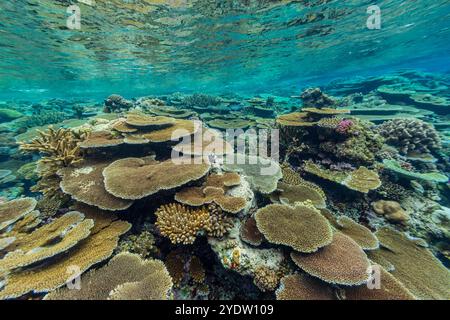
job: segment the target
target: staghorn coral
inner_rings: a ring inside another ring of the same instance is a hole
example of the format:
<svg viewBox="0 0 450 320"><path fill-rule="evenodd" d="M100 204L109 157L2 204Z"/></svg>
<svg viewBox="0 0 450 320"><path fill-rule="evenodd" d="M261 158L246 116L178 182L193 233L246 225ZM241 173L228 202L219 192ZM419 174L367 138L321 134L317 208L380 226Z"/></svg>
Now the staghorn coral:
<svg viewBox="0 0 450 320"><path fill-rule="evenodd" d="M175 203L161 206L155 213L157 217L156 225L163 236L168 237L173 244L192 244L200 232L211 230L210 216L208 210L204 207L197 209L191 209L186 206Z"/></svg>
<svg viewBox="0 0 450 320"><path fill-rule="evenodd" d="M362 249L367 250L374 250L379 248L379 242L375 235L366 227L356 222L350 218L345 216L339 216L336 221L336 226L339 231L344 234L353 239Z"/></svg>
<svg viewBox="0 0 450 320"><path fill-rule="evenodd" d="M233 197L224 193L230 188L228 187L240 185L240 176L236 173L226 173L221 175L215 174L210 175L202 187L192 187L183 189L175 194L175 201L192 206L202 206L206 204L214 203L220 206L222 210L232 213L237 213L241 211L246 207L247 203L246 199L242 197Z"/></svg>
<svg viewBox="0 0 450 320"><path fill-rule="evenodd" d="M347 300L415 300L414 295L399 281L395 277L380 266L376 265L376 270L380 270L380 288L370 288L366 285L349 287L344 289L345 291L345 296Z"/></svg>
<svg viewBox="0 0 450 320"><path fill-rule="evenodd" d="M158 260L143 260L139 255L128 253L120 253L112 258L106 265L98 269L89 271L81 277L82 285L80 290L71 290L66 287L61 288L46 295L45 300L82 300L133 299L142 300L167 299L168 293L172 286L172 281L163 263ZM148 289L144 291L139 288L141 285Z"/></svg>
<svg viewBox="0 0 450 320"><path fill-rule="evenodd" d="M269 291L275 291L278 286L280 279L279 275L276 271L269 268L265 266L257 266L254 272L254 283L260 290L264 292Z"/></svg>
<svg viewBox="0 0 450 320"><path fill-rule="evenodd" d="M35 209L37 202L34 198L22 198L21 199L17 199L0 204L0 231L4 229L17 221Z"/></svg>
<svg viewBox="0 0 450 320"><path fill-rule="evenodd" d="M321 215L320 211L309 205L299 203L294 207L275 204L259 209L255 215L256 222L259 230L269 242L289 246L300 252L308 253L317 251L320 248L329 245L332 240L332 228L328 221Z"/></svg>
<svg viewBox="0 0 450 320"><path fill-rule="evenodd" d="M315 253L305 254L295 252L291 253L291 257L295 264L307 273L328 283L346 285L360 285L366 283L369 278L369 271L370 263L365 253L357 243L349 237L339 232L334 232L332 243L324 247Z"/></svg>
<svg viewBox="0 0 450 320"><path fill-rule="evenodd" d="M409 214L403 209L399 203L395 201L390 201L380 200L372 203L372 207L375 212L376 213L385 217L388 221L395 223L406 224L409 219Z"/></svg>
<svg viewBox="0 0 450 320"><path fill-rule="evenodd" d="M148 158L127 158L115 161L103 170L104 182L107 192L119 198L132 200L141 199L156 193L161 190L169 190L183 185L191 181L198 180L207 174L210 168L209 164L205 163L195 164L197 163L178 163L171 160L171 159L161 162L155 160L149 156Z"/></svg>
<svg viewBox="0 0 450 320"><path fill-rule="evenodd" d="M254 246L258 246L261 245L264 239L264 235L258 230L255 218L254 217L250 217L241 224L240 230L239 235L240 233L240 237L244 242Z"/></svg>
<svg viewBox="0 0 450 320"><path fill-rule="evenodd" d="M321 281L305 274L294 274L283 277L280 282L280 287L276 291L276 296L277 300L336 300L337 298L336 294L333 291L332 287Z"/></svg>
<svg viewBox="0 0 450 320"><path fill-rule="evenodd" d="M67 272L73 269L74 265L81 274L94 265L106 259L110 256L117 245L120 236L128 231L130 227L129 223L122 221L116 221L88 237L64 255L53 258L51 262L32 269L21 269L8 275L8 280L3 290L0 290L0 299L6 299L17 298L30 292L41 293L52 291L64 285L68 280L69 276Z"/></svg>
<svg viewBox="0 0 450 320"><path fill-rule="evenodd" d="M375 233L381 244L379 255L394 265L395 269L391 274L397 279L416 297L420 299L437 299L446 300L450 299L450 274L447 268L426 248L418 241L410 238L405 234L384 226Z"/></svg>
<svg viewBox="0 0 450 320"><path fill-rule="evenodd" d="M326 180L332 181L347 187L347 188L363 193L368 193L369 191L377 189L381 184L379 177L377 172L370 170L365 167L359 167L358 169L351 171L344 171L328 169L322 167L316 164L311 161L306 161L304 166L304 170L309 173L319 177Z"/></svg>
<svg viewBox="0 0 450 320"><path fill-rule="evenodd" d="M133 201L126 200L115 197L106 191L103 179L103 170L111 163L108 161L84 161L74 166L60 169L57 173L61 178L60 187L63 193L70 195L73 199L86 204L97 207L104 210L115 211L128 209L133 203Z"/></svg>
<svg viewBox="0 0 450 320"><path fill-rule="evenodd" d="M4 258L0 260L0 269L7 270L11 270L30 265L57 255L68 250L90 235L90 231L94 224L94 220L84 219L84 215L78 212L69 212L48 224L43 226L29 234L19 237L10 248L8 253Z"/></svg>
<svg viewBox="0 0 450 320"><path fill-rule="evenodd" d="M422 154L435 153L440 151L441 147L441 142L438 131L430 124L418 119L395 119L390 121L385 122L378 127L380 134L386 138L386 142L391 145L397 147L402 154L406 155L412 152Z"/></svg>

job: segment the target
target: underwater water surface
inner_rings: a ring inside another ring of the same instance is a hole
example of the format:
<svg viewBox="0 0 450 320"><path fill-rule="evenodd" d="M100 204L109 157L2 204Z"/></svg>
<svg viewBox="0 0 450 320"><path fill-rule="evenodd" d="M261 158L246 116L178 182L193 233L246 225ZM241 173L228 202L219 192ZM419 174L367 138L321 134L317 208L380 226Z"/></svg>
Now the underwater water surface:
<svg viewBox="0 0 450 320"><path fill-rule="evenodd" d="M66 299L223 300L238 299L319 300L450 299L450 3L443 0L400 1L272 0L19 0L0 3L0 299Z"/></svg>

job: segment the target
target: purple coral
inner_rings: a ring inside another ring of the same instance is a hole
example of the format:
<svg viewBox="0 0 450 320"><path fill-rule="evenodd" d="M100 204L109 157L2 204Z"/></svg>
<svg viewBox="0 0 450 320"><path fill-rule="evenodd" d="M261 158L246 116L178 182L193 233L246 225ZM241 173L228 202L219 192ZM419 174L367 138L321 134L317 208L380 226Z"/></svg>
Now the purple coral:
<svg viewBox="0 0 450 320"><path fill-rule="evenodd" d="M344 119L340 121L336 128L336 131L341 134L347 134L349 130L353 125L354 124L352 120Z"/></svg>

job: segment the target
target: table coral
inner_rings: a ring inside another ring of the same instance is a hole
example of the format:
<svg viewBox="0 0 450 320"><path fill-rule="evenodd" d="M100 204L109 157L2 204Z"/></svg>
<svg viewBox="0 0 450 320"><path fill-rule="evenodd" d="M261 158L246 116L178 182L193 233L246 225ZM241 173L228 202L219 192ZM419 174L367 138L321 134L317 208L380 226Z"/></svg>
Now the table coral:
<svg viewBox="0 0 450 320"><path fill-rule="evenodd" d="M312 277L305 274L292 274L294 275L289 275L282 278L280 286L276 291L276 296L277 300L337 300L337 297L332 287L318 279Z"/></svg>
<svg viewBox="0 0 450 320"><path fill-rule="evenodd" d="M36 206L37 202L34 198L22 198L0 204L0 231L4 229L15 222L23 217L30 212L33 211Z"/></svg>

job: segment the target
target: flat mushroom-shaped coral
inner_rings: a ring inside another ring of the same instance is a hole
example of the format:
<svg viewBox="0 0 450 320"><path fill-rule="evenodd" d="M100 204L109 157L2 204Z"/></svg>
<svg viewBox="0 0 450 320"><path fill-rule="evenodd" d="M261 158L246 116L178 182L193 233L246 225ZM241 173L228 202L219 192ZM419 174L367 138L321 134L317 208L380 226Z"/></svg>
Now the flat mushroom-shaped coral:
<svg viewBox="0 0 450 320"><path fill-rule="evenodd" d="M282 172L280 166L276 161L258 156L238 154L234 154L233 156L226 156L223 167L225 171L242 173L244 177L249 183L253 189L264 194L269 194L276 190L278 182L282 177Z"/></svg>
<svg viewBox="0 0 450 320"><path fill-rule="evenodd" d="M106 259L111 256L118 243L120 235L124 234L130 229L131 225L124 221L116 221L96 233L91 235L76 246L63 255L60 255L50 262L31 269L20 269L16 272L10 273L6 284L0 292L0 299L6 299L17 298L30 292L39 293L44 293L52 291L66 284L68 277L67 270L73 270L73 266L77 266L76 272L83 273L92 266Z"/></svg>
<svg viewBox="0 0 450 320"><path fill-rule="evenodd" d="M326 197L324 197L323 192L318 191L317 188L312 187L308 185L290 185L279 181L277 190L271 195L271 198L284 204L289 204L293 205L297 202L311 201L314 206L318 208L326 208Z"/></svg>
<svg viewBox="0 0 450 320"><path fill-rule="evenodd" d="M429 299L450 300L450 272L429 250L421 245L419 241L408 238L405 234L389 228L385 227L378 230L376 234L380 242L381 246L378 254L394 265L395 269L391 274L398 280L415 296L420 299Z"/></svg>
<svg viewBox="0 0 450 320"><path fill-rule="evenodd" d="M379 248L379 242L375 235L366 227L356 222L350 218L345 216L342 216L337 219L337 223L339 231L353 239L363 250L374 250Z"/></svg>
<svg viewBox="0 0 450 320"><path fill-rule="evenodd" d="M276 296L277 300L337 300L337 297L332 288L327 284L317 279L312 277L305 274L294 274L283 277L280 282L280 287L276 291Z"/></svg>
<svg viewBox="0 0 450 320"><path fill-rule="evenodd" d="M126 123L133 127L141 128L154 127L160 127L169 126L175 123L176 119L164 116L151 116L139 113L131 112L127 114Z"/></svg>
<svg viewBox="0 0 450 320"><path fill-rule="evenodd" d="M22 198L21 199L17 199L0 204L0 231L4 229L17 221L32 211L33 211L36 206L37 202L34 198Z"/></svg>
<svg viewBox="0 0 450 320"><path fill-rule="evenodd" d="M379 265L373 266L373 268L379 275L379 288L375 287L371 288L367 285L356 286L345 288L345 296L347 300L415 300L414 295L399 281L391 274Z"/></svg>
<svg viewBox="0 0 450 320"><path fill-rule="evenodd" d="M333 234L331 226L318 210L311 206L302 204L298 204L294 207L276 204L272 204L258 210L255 216L258 229L265 237L271 243L289 246L300 252L309 253L317 251L320 248L329 245L333 238Z"/></svg>
<svg viewBox="0 0 450 320"><path fill-rule="evenodd" d="M138 283L142 281L151 282L157 289L161 286L171 289L171 279L163 263L157 260L143 260L139 255L126 252L115 256L104 266L98 269L89 271L80 278L83 284L80 290L71 290L66 287L60 288L48 294L45 298L47 300L105 300L111 297L111 292L120 286L127 283ZM162 294L154 298L165 299L168 297ZM142 299L147 298L144 296L134 298ZM165 289L166 295L168 290Z"/></svg>
<svg viewBox="0 0 450 320"><path fill-rule="evenodd" d="M180 120L178 119L169 126L159 128L151 130L139 131L130 135L145 139L151 142L156 143L175 141L179 140L181 138L195 134L201 127L201 123L199 121L189 120Z"/></svg>
<svg viewBox="0 0 450 320"><path fill-rule="evenodd" d="M309 254L305 254L294 252L291 253L292 260L303 270L309 274L329 283L345 285L360 285L366 283L369 279L369 273L370 263L365 253L357 243L349 237L339 232L334 232L332 243L322 248L317 252Z"/></svg>
<svg viewBox="0 0 450 320"><path fill-rule="evenodd" d="M108 192L116 197L133 200L140 199L154 194L161 190L168 190L185 185L186 183L200 179L207 174L210 168L209 164L205 163L195 164L197 163L179 163L175 162L170 159L163 162L156 161L152 158L125 158L114 162L104 169L103 172L105 187Z"/></svg>
<svg viewBox="0 0 450 320"><path fill-rule="evenodd" d="M90 149L105 148L119 146L125 143L121 137L114 136L111 132L107 131L96 131L98 132L93 132L89 135L87 139L78 144L81 149Z"/></svg>
<svg viewBox="0 0 450 320"><path fill-rule="evenodd" d="M76 200L92 206L95 206L103 210L116 211L128 209L133 203L132 201L122 199L114 196L106 191L104 183L103 171L109 164L109 162L90 162L88 161L74 167L61 168L58 172L58 174L61 178L60 186L62 191Z"/></svg>
<svg viewBox="0 0 450 320"><path fill-rule="evenodd" d="M316 125L318 123L308 120L307 113L303 112L295 112L293 113L287 114L279 116L276 121L277 124L284 127L311 127Z"/></svg>
<svg viewBox="0 0 450 320"><path fill-rule="evenodd" d="M43 260L57 255L68 250L90 235L90 231L94 224L94 220L84 219L84 215L78 212L69 212L48 224L45 225L16 241L13 245L14 251L10 251L4 258L0 260L0 269L6 270L10 270L30 265Z"/></svg>
<svg viewBox="0 0 450 320"><path fill-rule="evenodd" d="M192 139L185 139L181 142L173 147L173 150L184 154L185 155L205 156L214 155L221 156L229 154L233 154L234 150L231 144L224 140L221 134L215 130L207 129L204 128L197 133L196 133Z"/></svg>

